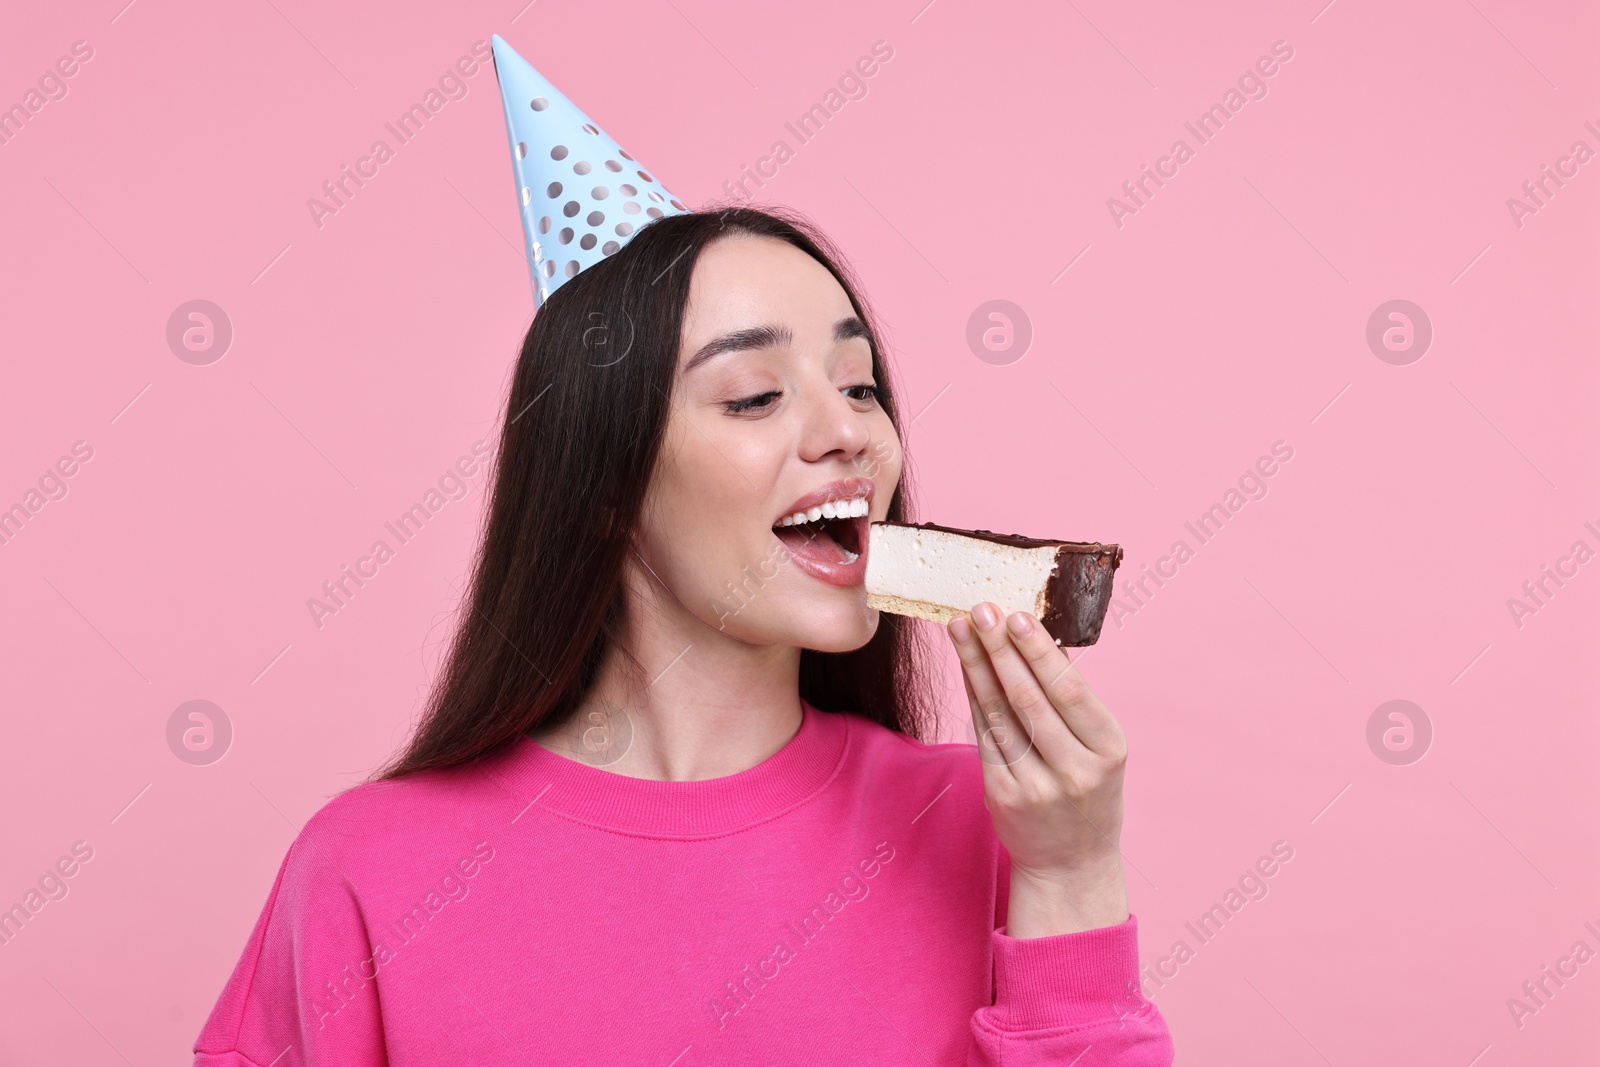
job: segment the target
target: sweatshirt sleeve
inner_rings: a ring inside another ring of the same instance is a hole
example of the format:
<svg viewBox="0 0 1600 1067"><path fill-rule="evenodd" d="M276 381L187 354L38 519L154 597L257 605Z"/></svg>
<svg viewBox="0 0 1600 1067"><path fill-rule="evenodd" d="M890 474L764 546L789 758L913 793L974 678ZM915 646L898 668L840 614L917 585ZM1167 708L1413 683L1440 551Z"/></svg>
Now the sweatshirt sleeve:
<svg viewBox="0 0 1600 1067"><path fill-rule="evenodd" d="M1140 993L1136 916L1131 914L1124 923L1110 927L1029 939L1011 938L998 928L992 934L995 992L994 1003L973 1013L968 1067L1020 1067L1049 1064L1094 1067L1170 1067L1174 1052L1166 1023L1156 1006Z"/></svg>
<svg viewBox="0 0 1600 1067"><path fill-rule="evenodd" d="M354 890L309 825L290 847L248 942L194 1046L194 1067L380 1067L387 1064L373 950Z"/></svg>
<svg viewBox="0 0 1600 1067"><path fill-rule="evenodd" d="M1175 1051L1164 1019L1154 1004L1143 996L1140 982L1136 915L1115 926L1035 938L1012 938L1004 932L1009 903L1010 857L996 842L994 927L990 935L995 1000L973 1014L967 1067L1025 1067L1048 1064L1079 1067L1171 1067Z"/></svg>

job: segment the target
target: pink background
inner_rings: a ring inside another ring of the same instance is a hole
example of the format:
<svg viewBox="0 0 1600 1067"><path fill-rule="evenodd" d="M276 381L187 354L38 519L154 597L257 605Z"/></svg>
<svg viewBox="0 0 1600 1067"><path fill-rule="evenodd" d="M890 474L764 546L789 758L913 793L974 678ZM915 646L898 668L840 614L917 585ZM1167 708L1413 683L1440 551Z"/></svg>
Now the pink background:
<svg viewBox="0 0 1600 1067"><path fill-rule="evenodd" d="M1186 1064L1600 1063L1600 961L1590 962L1519 1029L1506 1002L1600 923L1594 657L1600 563L1588 563L1518 627L1506 602L1581 539L1597 549L1595 312L1598 159L1518 226L1505 202L1600 124L1593 6L1499 1L1216 5L823 3L775 7L709 2L463 6L111 3L31 6L0 35L0 105L16 101L79 39L94 55L0 152L4 365L0 385L0 507L19 501L57 459L85 440L93 456L0 552L5 752L0 907L18 901L77 840L95 854L0 954L0 1063L180 1064L237 958L297 827L401 743L437 663L482 508L481 477L319 630L305 604L493 427L531 304L494 75L487 67L320 230L305 205L476 42L499 31L692 207L726 196L723 185L784 137L797 152L758 195L808 212L851 257L890 333L925 520L1124 544L1118 596L1181 537L1196 553L1136 611L1119 611L1083 669L1131 736L1125 853L1146 963L1183 938L1197 951L1154 994ZM1159 155L1279 39L1294 57L1120 229L1106 202ZM197 297L222 306L235 336L221 361L199 367L176 359L164 336L173 309ZM194 767L167 748L168 716L193 698L219 704L235 730L225 759ZM993 298L1015 302L1033 323L1032 348L1006 366L980 361L965 341L969 315ZM1368 716L1392 698L1419 704L1435 732L1424 759L1392 766L1368 749ZM1392 366L1367 347L1368 316L1394 298L1422 306L1435 335L1420 361ZM895 54L808 145L784 130L880 39ZM1281 839L1295 855L1208 945L1185 930ZM1207 545L1185 530L1278 440L1294 455ZM963 736L966 712L951 659L948 739Z"/></svg>

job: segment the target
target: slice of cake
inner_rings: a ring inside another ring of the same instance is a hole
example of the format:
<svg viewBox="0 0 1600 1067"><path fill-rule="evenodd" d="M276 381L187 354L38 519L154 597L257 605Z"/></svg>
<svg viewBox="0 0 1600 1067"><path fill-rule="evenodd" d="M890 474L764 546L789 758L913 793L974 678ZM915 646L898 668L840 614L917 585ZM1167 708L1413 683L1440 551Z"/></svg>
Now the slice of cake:
<svg viewBox="0 0 1600 1067"><path fill-rule="evenodd" d="M1113 574L1124 554L1120 545L1052 540L945 527L929 523L916 524L887 521L871 523L865 583L869 607L943 623L985 601L998 605L1005 616L1017 610L1032 613L1060 646L1086 646L1096 643L1111 598Z"/></svg>

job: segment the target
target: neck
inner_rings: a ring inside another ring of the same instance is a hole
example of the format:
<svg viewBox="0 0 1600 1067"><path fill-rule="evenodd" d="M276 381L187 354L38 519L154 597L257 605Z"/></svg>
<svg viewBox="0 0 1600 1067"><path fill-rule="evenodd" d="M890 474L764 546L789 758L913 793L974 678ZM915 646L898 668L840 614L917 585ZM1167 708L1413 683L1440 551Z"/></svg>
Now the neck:
<svg viewBox="0 0 1600 1067"><path fill-rule="evenodd" d="M607 650L594 682L569 720L532 733L535 742L559 754L627 776L666 781L691 781L737 774L766 760L793 738L803 720L799 696L800 648L786 645L755 646L732 638L688 611L636 557L631 557L624 575L628 606L622 635Z"/></svg>

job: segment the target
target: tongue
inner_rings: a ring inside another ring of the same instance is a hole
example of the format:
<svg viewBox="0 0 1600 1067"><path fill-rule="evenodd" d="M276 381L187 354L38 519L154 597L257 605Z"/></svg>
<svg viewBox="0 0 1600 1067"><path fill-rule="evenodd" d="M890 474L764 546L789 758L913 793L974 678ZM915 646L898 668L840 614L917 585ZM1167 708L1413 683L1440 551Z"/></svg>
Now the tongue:
<svg viewBox="0 0 1600 1067"><path fill-rule="evenodd" d="M776 527L772 531L789 549L791 553L822 562L843 564L851 561L847 550L822 527L807 524L802 526Z"/></svg>

